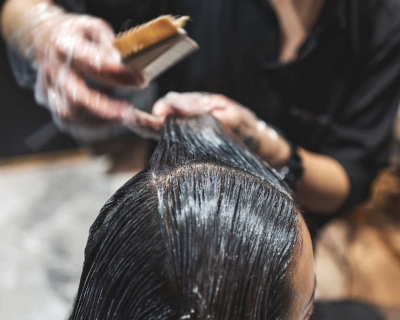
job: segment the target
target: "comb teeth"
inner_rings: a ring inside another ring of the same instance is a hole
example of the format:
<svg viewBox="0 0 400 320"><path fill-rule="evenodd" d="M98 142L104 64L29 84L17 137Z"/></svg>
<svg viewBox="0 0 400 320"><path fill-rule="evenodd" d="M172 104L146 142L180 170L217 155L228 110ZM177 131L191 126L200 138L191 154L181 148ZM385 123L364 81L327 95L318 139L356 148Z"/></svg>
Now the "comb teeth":
<svg viewBox="0 0 400 320"><path fill-rule="evenodd" d="M124 63L130 70L143 72L149 81L151 81L184 58L198 49L197 43L185 35L187 34L182 28L190 18L186 16L175 18L170 15L162 16L145 24L136 27L117 36L114 42L115 47L120 51Z"/></svg>
<svg viewBox="0 0 400 320"><path fill-rule="evenodd" d="M199 49L199 47L197 43L185 35L177 44L147 66L144 70L147 76L149 81L151 81L182 60L186 57Z"/></svg>

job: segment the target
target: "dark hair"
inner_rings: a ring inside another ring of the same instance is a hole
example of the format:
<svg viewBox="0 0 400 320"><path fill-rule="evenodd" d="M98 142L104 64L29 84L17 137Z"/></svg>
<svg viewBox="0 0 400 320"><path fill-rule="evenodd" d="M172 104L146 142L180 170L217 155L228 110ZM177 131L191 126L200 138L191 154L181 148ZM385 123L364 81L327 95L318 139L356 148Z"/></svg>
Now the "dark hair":
<svg viewBox="0 0 400 320"><path fill-rule="evenodd" d="M297 210L286 187L276 173L230 137L216 120L209 115L196 118L168 118L164 126L161 140L151 159L150 169L137 175L116 192L103 208L90 230L90 234L85 253L85 261L79 289L71 319L78 320L218 319L283 319L289 315L293 301L292 266L300 236Z"/></svg>

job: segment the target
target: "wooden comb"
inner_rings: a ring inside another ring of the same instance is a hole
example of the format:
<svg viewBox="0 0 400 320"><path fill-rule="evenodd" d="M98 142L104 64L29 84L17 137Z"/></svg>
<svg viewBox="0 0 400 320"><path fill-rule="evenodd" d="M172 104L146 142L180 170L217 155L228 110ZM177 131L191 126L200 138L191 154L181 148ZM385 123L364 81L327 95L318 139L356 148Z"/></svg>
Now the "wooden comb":
<svg viewBox="0 0 400 320"><path fill-rule="evenodd" d="M199 47L196 42L187 36L183 28L189 18L185 16L177 19L170 15L166 15L117 35L114 41L114 45L122 55L124 64L132 70L144 72L149 82L187 56L196 51Z"/></svg>

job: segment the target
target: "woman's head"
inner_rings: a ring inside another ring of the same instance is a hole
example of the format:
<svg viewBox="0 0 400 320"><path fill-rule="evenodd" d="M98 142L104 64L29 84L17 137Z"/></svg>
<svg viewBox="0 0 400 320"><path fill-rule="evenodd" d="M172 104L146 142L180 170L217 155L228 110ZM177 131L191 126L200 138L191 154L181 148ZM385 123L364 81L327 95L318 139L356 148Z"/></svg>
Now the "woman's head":
<svg viewBox="0 0 400 320"><path fill-rule="evenodd" d="M85 255L85 263L77 299L71 319L138 319L305 319L314 284L311 243L307 229L286 188L274 172L226 134L212 117L205 116L198 118L167 118L160 142L151 160L150 169L133 178L110 199L91 228Z"/></svg>

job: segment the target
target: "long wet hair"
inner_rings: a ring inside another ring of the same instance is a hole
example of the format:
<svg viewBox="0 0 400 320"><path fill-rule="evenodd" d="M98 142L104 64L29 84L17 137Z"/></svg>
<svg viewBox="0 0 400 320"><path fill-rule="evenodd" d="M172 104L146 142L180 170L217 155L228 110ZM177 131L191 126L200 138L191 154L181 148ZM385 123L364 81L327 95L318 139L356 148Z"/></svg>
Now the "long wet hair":
<svg viewBox="0 0 400 320"><path fill-rule="evenodd" d="M220 320L253 319L278 320L288 318L294 301L293 272L300 235L298 220L299 215L288 190L274 171L229 136L211 115L195 118L168 118L164 126L161 139L151 159L150 168L137 175L116 192L103 208L91 228L85 254L85 261L77 297L71 320L83 320L216 319Z"/></svg>

